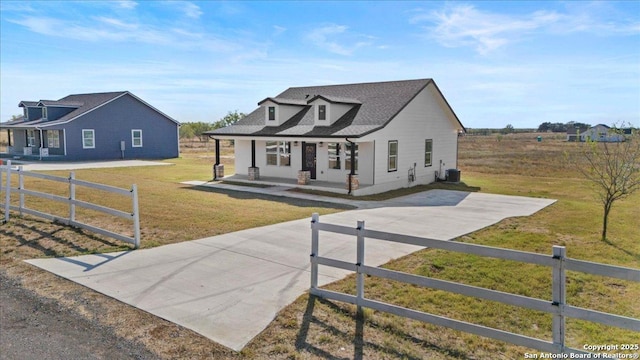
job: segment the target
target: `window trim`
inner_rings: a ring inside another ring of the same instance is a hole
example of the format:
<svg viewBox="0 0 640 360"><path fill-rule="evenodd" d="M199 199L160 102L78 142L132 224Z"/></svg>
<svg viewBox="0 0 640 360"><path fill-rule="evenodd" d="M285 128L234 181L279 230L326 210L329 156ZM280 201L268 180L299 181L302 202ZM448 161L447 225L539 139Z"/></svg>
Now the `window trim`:
<svg viewBox="0 0 640 360"><path fill-rule="evenodd" d="M326 105L318 105L318 120L325 121L326 121L327 117L327 112Z"/></svg>
<svg viewBox="0 0 640 360"><path fill-rule="evenodd" d="M82 132L82 143L83 149L95 149L95 130L93 129L82 129L81 134ZM88 139L84 137L86 132L91 134L91 138L92 144L91 146L87 146L86 142L84 142Z"/></svg>
<svg viewBox="0 0 640 360"><path fill-rule="evenodd" d="M329 143L327 144L328 154L328 169L331 170L342 170L342 165L341 161L342 157L342 143L338 142L334 142L336 143ZM333 168L331 165L332 159L335 163L335 165ZM333 144L335 144L335 151L332 150ZM336 152L333 155L332 152ZM331 158L335 156L335 159Z"/></svg>
<svg viewBox="0 0 640 360"><path fill-rule="evenodd" d="M270 140L266 140L265 143L265 166L290 167L291 165L291 141ZM276 159L276 164L270 164L268 159L270 155L275 155ZM275 143L275 152L268 152L270 142L271 143ZM282 164L282 158L288 158L289 160L288 164Z"/></svg>
<svg viewBox="0 0 640 360"><path fill-rule="evenodd" d="M425 139L425 148L424 157L425 155L424 162L424 167L429 167L433 165L433 139ZM430 144L429 146L431 151L427 151L427 145ZM427 154L429 154L429 163L427 163Z"/></svg>
<svg viewBox="0 0 640 360"><path fill-rule="evenodd" d="M48 114L48 112L46 107L42 107L42 118L43 120L47 120Z"/></svg>
<svg viewBox="0 0 640 360"><path fill-rule="evenodd" d="M388 172L396 172L398 168L398 140L389 140L388 143ZM391 150L392 144L395 144L395 153L396 154L392 155ZM391 161L393 157L395 160L395 167L391 168Z"/></svg>
<svg viewBox="0 0 640 360"><path fill-rule="evenodd" d="M274 106L268 106L267 111L267 120L270 121L275 121L276 119L276 107ZM272 117L273 114L273 119ZM272 111L273 109L273 113Z"/></svg>
<svg viewBox="0 0 640 360"><path fill-rule="evenodd" d="M60 148L60 134L59 130L47 130L47 147L50 148Z"/></svg>
<svg viewBox="0 0 640 360"><path fill-rule="evenodd" d="M36 145L36 135L35 130L29 129L26 134L27 139L27 147L35 147Z"/></svg>
<svg viewBox="0 0 640 360"><path fill-rule="evenodd" d="M142 129L132 129L131 132L131 140L132 148L139 148L143 147L143 140ZM136 138L134 134L135 132L139 132L139 143L140 141L139 145L136 145L136 141L135 143Z"/></svg>

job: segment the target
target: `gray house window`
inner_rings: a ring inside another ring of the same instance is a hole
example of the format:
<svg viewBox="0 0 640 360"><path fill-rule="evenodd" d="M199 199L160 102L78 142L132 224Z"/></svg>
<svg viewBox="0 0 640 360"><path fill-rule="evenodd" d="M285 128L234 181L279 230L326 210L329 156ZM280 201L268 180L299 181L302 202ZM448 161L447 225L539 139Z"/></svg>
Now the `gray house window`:
<svg viewBox="0 0 640 360"><path fill-rule="evenodd" d="M398 149L398 142L397 140L393 140L388 142L388 172L397 171Z"/></svg>
<svg viewBox="0 0 640 360"><path fill-rule="evenodd" d="M268 120L275 120L275 107L271 106L269 107L268 108Z"/></svg>
<svg viewBox="0 0 640 360"><path fill-rule="evenodd" d="M431 166L432 164L433 139L428 139L426 140L425 141L425 167Z"/></svg>
<svg viewBox="0 0 640 360"><path fill-rule="evenodd" d="M35 147L36 145L35 131L33 130L27 130L27 146L30 147Z"/></svg>
<svg viewBox="0 0 640 360"><path fill-rule="evenodd" d="M326 105L319 105L318 108L318 116L319 120L326 120Z"/></svg>
<svg viewBox="0 0 640 360"><path fill-rule="evenodd" d="M47 109L48 108L44 107L42 109L42 119L45 119L46 121L47 117Z"/></svg>
<svg viewBox="0 0 640 360"><path fill-rule="evenodd" d="M28 110L26 106L23 110L23 114L24 120L28 120Z"/></svg>
<svg viewBox="0 0 640 360"><path fill-rule="evenodd" d="M60 148L60 140L59 131L57 130L48 130L46 131L47 137L47 142L48 148Z"/></svg>
<svg viewBox="0 0 640 360"><path fill-rule="evenodd" d="M143 146L142 137L142 130L138 129L134 129L133 131L132 129L132 147L141 147Z"/></svg>
<svg viewBox="0 0 640 360"><path fill-rule="evenodd" d="M95 133L94 129L83 129L82 132L83 149L91 149L95 148Z"/></svg>

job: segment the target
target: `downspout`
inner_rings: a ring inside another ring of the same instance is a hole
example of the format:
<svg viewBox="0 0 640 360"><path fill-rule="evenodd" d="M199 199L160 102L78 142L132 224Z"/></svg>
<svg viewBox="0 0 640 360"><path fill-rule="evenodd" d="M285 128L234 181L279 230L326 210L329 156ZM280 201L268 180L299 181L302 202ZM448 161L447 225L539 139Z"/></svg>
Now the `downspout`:
<svg viewBox="0 0 640 360"><path fill-rule="evenodd" d="M34 128L40 132L40 140L39 157L39 161L42 161L42 157L43 139L43 133L41 128L36 127Z"/></svg>
<svg viewBox="0 0 640 360"><path fill-rule="evenodd" d="M350 152L350 172L348 178L348 194L351 195L352 193L352 176L355 175L354 165L355 163L355 147L354 145L355 143L351 141L347 138L344 139L350 144L351 151Z"/></svg>
<svg viewBox="0 0 640 360"><path fill-rule="evenodd" d="M220 164L220 140L218 139L214 139L215 143L215 156L214 175L214 180L217 180L217 169Z"/></svg>

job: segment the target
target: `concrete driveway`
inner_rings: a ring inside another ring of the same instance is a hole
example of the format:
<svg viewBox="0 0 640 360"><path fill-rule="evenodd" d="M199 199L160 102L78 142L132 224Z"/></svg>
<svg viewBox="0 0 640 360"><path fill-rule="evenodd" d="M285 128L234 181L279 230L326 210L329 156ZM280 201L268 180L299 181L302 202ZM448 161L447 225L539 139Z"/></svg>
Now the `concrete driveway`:
<svg viewBox="0 0 640 360"><path fill-rule="evenodd" d="M193 330L238 352L272 321L277 312L308 290L310 282L309 264L310 244L310 214L309 218L154 248L134 251L63 258L27 260L29 263L163 318ZM319 217L321 222L340 224L355 227L358 220L364 220L367 228L437 239L448 240L493 224L507 217L528 216L551 204L555 200L441 190L432 190L380 203L376 206ZM421 249L417 246L394 244L376 240L367 240L365 253L367 265L379 265ZM355 237L320 232L320 255L343 259L355 262ZM320 267L320 286L335 281L348 275L343 271Z"/></svg>

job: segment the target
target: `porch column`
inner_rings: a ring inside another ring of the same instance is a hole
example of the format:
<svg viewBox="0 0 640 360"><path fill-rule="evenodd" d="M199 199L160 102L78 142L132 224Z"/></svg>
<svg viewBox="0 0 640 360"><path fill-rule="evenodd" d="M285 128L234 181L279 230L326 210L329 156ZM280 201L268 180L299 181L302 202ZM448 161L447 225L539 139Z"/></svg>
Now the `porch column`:
<svg viewBox="0 0 640 360"><path fill-rule="evenodd" d="M260 175L259 168L255 165L256 163L255 158L256 151L255 144L255 140L251 140L251 167L249 167L248 172L248 180L258 180L260 179Z"/></svg>
<svg viewBox="0 0 640 360"><path fill-rule="evenodd" d="M224 165L220 164L220 140L218 139L214 139L215 143L215 162L213 170L213 176L214 180L225 177L224 176Z"/></svg>
<svg viewBox="0 0 640 360"><path fill-rule="evenodd" d="M352 194L353 190L357 190L359 187L359 180L355 172L355 143L346 139L345 139L350 145L350 171L347 177L347 182L348 194Z"/></svg>

